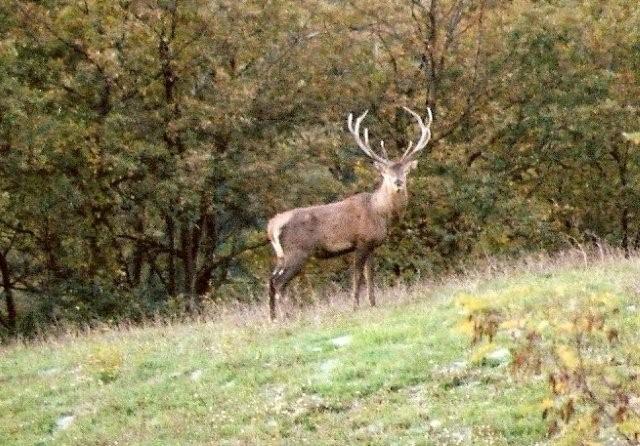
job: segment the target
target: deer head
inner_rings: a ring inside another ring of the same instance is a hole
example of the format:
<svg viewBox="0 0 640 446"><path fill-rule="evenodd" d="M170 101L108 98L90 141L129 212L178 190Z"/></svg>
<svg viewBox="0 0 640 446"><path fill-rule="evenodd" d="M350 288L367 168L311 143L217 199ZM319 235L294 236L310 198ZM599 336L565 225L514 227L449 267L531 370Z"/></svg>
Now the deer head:
<svg viewBox="0 0 640 446"><path fill-rule="evenodd" d="M364 128L364 140L360 135L360 125L367 114L368 110L361 114L354 122L353 118L353 114L349 114L347 123L350 132L358 145L363 152L372 159L375 167L381 175L383 180L382 187L389 191L406 194L406 179L409 172L417 166L417 162L416 157L427 145L431 137L430 127L433 120L431 109L427 107L428 119L426 125L420 115L406 107L402 107L416 119L421 131L420 137L416 143L410 142L407 148L401 157L395 160L389 159L384 145L384 141L380 140L380 149L382 156L376 153L372 148L369 142L368 128Z"/></svg>

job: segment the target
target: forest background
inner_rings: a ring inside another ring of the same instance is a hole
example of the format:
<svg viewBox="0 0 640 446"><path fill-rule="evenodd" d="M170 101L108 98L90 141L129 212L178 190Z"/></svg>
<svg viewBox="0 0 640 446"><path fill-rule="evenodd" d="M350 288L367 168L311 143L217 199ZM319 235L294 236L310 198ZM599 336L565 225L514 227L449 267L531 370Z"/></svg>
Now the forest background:
<svg viewBox="0 0 640 446"><path fill-rule="evenodd" d="M73 0L10 0L0 3L0 317L1 335L42 333L54 324L135 321L196 311L211 302L264 300L272 253L265 243L265 223L272 214L289 208L335 200L374 187L378 176L346 132L346 114L370 109L368 124L374 137L385 139L389 152L398 153L416 133L410 117L398 107L405 105L425 114L428 106L434 111L433 138L410 181L411 202L403 222L395 228L377 257L378 282L388 284L434 276L485 257L564 249L570 245L610 244L629 251L640 247L640 134L640 17L637 1L519 0ZM300 290L326 290L345 284L347 259L309 266L296 287Z"/></svg>

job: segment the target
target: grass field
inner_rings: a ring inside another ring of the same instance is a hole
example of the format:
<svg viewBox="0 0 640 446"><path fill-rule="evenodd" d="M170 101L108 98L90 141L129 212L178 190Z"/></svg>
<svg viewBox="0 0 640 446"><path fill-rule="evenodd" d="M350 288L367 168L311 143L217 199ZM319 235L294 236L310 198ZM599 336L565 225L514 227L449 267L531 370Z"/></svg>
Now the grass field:
<svg viewBox="0 0 640 446"><path fill-rule="evenodd" d="M620 317L637 328L638 322L636 282L640 274L640 260L612 257L583 264L578 261L531 260L508 268L492 268L407 290L400 288L383 291L378 309L364 306L355 313L339 299L276 324L268 324L256 309L222 316L220 320L112 330L4 346L0 352L0 443L13 445L54 444L183 444L474 444L515 445L548 444L547 430L539 408L548 388L545 377L524 380L511 376L505 351L514 344L514 333L502 328L493 343L471 347L460 302L462 298L495 299L508 308L509 315L525 317L533 309L554 304L561 310L565 303L589 293L610 293L622 303ZM632 329L626 336L639 336Z"/></svg>

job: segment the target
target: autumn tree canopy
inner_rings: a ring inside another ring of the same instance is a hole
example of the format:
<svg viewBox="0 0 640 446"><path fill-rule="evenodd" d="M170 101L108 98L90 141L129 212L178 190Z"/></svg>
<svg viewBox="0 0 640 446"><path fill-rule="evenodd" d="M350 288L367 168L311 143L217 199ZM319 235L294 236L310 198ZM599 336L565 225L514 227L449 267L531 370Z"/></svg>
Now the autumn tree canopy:
<svg viewBox="0 0 640 446"><path fill-rule="evenodd" d="M503 0L275 0L271 1L185 0L8 0L0 5L0 288L4 305L0 324L6 332L29 332L61 320L139 319L152 314L196 309L207 299L262 299L271 250L265 245L264 224L271 214L291 207L326 202L375 186L377 175L349 138L345 122L348 113L371 109L371 129L388 143L391 154L404 146L415 130L400 106L434 110L433 139L410 183L411 201L406 217L382 249L377 266L385 281L418 279L487 255L561 249L574 242L609 243L630 250L640 246L640 177L637 139L640 63L640 13L634 0L610 2ZM306 284L343 280L343 263L310 267Z"/></svg>

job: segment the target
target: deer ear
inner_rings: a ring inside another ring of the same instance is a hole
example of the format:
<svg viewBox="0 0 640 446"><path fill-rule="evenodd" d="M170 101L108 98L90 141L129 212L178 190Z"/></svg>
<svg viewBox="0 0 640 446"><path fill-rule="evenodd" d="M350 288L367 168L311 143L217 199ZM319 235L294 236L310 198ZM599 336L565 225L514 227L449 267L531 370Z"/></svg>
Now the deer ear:
<svg viewBox="0 0 640 446"><path fill-rule="evenodd" d="M408 171L410 171L416 168L418 163L418 161L416 160L414 160L409 163L408 162L407 168L408 166Z"/></svg>

